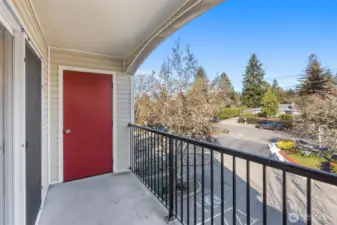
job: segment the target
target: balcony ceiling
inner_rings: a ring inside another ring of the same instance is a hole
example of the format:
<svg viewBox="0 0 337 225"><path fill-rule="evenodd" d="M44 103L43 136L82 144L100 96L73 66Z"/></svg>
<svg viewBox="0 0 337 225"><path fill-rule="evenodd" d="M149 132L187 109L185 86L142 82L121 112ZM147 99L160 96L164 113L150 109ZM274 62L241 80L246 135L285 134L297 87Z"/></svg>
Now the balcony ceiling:
<svg viewBox="0 0 337 225"><path fill-rule="evenodd" d="M45 36L51 46L104 54L108 55L117 56L124 58L129 54L158 27L167 19L177 11L187 0L87 0L32 0L32 3Z"/></svg>
<svg viewBox="0 0 337 225"><path fill-rule="evenodd" d="M125 72L129 74L133 74L146 57L167 37L183 26L185 24L213 6L225 0L94 0L30 0L44 35L49 45L55 47L80 51L107 55L124 59Z"/></svg>

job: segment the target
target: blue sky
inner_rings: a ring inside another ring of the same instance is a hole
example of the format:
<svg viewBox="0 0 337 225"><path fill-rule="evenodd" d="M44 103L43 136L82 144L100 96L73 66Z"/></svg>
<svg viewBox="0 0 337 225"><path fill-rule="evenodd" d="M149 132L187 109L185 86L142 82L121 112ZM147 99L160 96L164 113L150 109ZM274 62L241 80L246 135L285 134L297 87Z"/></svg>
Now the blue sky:
<svg viewBox="0 0 337 225"><path fill-rule="evenodd" d="M255 52L262 63L266 73L265 80L272 83L272 78L279 77L278 82L283 88L290 88L295 86L299 75L305 67L308 55L315 52L323 65L333 70L337 74L337 0L228 0L223 3L209 10L183 27L167 39L153 51L136 73L147 73L159 69L165 57L170 54L175 41L180 38L182 44L189 44L200 65L204 67L207 74L210 79L214 78L218 73L225 72L230 78L236 90L241 91L244 71L251 54Z"/></svg>

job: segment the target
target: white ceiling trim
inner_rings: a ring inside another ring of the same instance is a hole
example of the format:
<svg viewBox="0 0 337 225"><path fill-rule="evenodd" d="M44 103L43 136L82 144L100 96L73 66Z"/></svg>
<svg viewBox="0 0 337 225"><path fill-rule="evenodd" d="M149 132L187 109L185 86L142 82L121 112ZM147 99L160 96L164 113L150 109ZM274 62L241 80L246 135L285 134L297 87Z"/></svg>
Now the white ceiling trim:
<svg viewBox="0 0 337 225"><path fill-rule="evenodd" d="M46 46L46 47L50 46L48 44L48 42L45 36L39 20L38 16L34 7L31 1L32 0L28 0L28 4L35 20L37 24L39 31L42 36L43 39Z"/></svg>
<svg viewBox="0 0 337 225"><path fill-rule="evenodd" d="M138 67L147 56L158 44L158 43L154 46L152 42L157 42L155 37L162 35L164 40L168 36L173 32L174 32L187 22L193 18L187 19L189 20L184 19L184 15L188 13L192 9L196 7L196 9L192 11L193 15L195 10L197 15L197 11L204 11L206 7L207 9L210 8L218 3L225 1L223 0L180 0L183 2L178 8L174 7L179 5L176 0L175 6L171 4L171 10L167 12L164 18L163 16L160 18L165 20L158 26L158 25L153 29L150 27L154 27L146 24L149 23L155 24L154 22L161 11L157 11L155 14L151 14L152 17L139 17L141 15L147 12L145 11L144 7L142 11L138 12L138 19L139 18L145 18L144 22L146 21L148 22L144 24L140 23L141 26L137 27L137 23L127 20L126 24L132 25L130 27L126 26L126 28L121 27L120 23L117 27L118 30L116 38L114 35L112 40L110 40L107 35L104 40L104 29L103 30L99 28L97 32L101 32L101 33L97 33L99 38L99 35L102 34L103 39L97 39L96 40L96 44L94 41L91 46L87 46L82 44L86 41L94 40L91 38L95 38L95 36L89 35L89 37L80 43L76 46L70 46L75 42L71 42L71 39L67 39L67 34L73 35L78 38L79 32L78 34L74 33L69 33L65 30L65 36L63 35L65 39L55 42L59 44L53 45L46 34L43 28L49 25L45 25L49 23L55 24L60 23L60 21L56 21L51 17L48 18L48 14L46 15L47 12L40 8L47 5L36 5L40 7L38 11L34 5L33 0L28 0L26 4L29 5L29 10L33 14L33 18L36 22L38 27L38 31L40 32L43 38L45 45L51 48L58 49L75 52L88 54L107 57L112 58L120 59L124 61L124 70L127 72L134 73L135 69L131 67ZM148 4L152 4L148 10L152 13L151 8L152 7L162 10L165 9L167 2L163 1L160 6L149 0ZM151 32L146 38L142 40L137 44L134 43L143 35L140 33L142 31L142 27L144 27L143 33ZM129 42L124 42L120 48L115 51L114 48L115 44L118 48L118 43L120 43L123 37L127 37ZM105 21L102 26L107 26L108 21L106 15L107 11L102 10L105 14L100 18L104 18L101 21ZM46 14L41 16L48 20L44 20L45 24L41 24L40 16L36 13L40 11ZM177 27L172 26L178 22L179 20L186 21ZM18 13L15 7L10 7L14 10L15 14L19 16L20 22L22 19ZM49 30L49 35L52 37L55 32L58 31ZM130 31L131 27L131 32L130 36L125 36L125 31ZM113 19L120 18L124 18L119 16L124 14L117 14ZM38 3L45 4L42 0L36 0ZM170 32L165 31L170 29L170 25L174 29ZM100 21L98 18L98 20L92 22L91 25L92 25ZM132 32L136 35L134 39L128 37L132 37ZM113 52L119 53L118 52L123 54L121 55L114 55ZM89 31L84 29L82 34L85 34ZM12 0L4 0L9 1L11 6L13 6ZM71 17L70 11L68 9L68 15L70 15L70 19L75 17ZM107 47L106 51L104 51L104 47L102 48L105 44ZM122 9L125 11L125 7L128 6L124 4ZM73 5L68 5L70 10L72 9ZM77 18L78 19L81 15L79 11ZM64 29L71 29L71 25ZM86 46L86 51L85 48L81 50L82 46ZM55 10L60 10L59 5ZM98 51L95 52L95 46L99 47L96 49ZM110 28L110 32L116 28ZM135 26L136 30L132 29L133 26ZM202 5L195 7L201 3L202 1ZM56 41L58 36L54 36ZM128 44L130 46L128 50L127 48ZM101 10L98 9L96 4L96 10ZM108 46L109 40L111 44ZM83 9L88 10L87 7ZM168 33L164 35L163 37L163 33L164 33ZM54 1L49 4L55 3ZM21 25L25 28L24 24ZM61 46L65 43L64 47ZM50 10L52 6L50 6L49 9ZM118 34L123 34L121 35L118 36ZM83 22L85 25L85 20ZM111 38L111 33L109 34ZM137 46L133 48L132 46ZM88 5L85 6L88 7ZM48 28L51 29L51 27ZM28 32L28 30L25 31Z"/></svg>
<svg viewBox="0 0 337 225"><path fill-rule="evenodd" d="M151 39L151 40L159 33L169 25L172 24L173 21L166 26L164 28L157 32L155 32L159 29L166 23L177 13L189 3L190 2L195 0L188 0L174 12L161 24L157 27L144 39L138 44L130 54L134 53L134 51L138 49L141 45L149 39ZM198 0L199 2L204 0ZM128 56L124 57L127 58L127 57Z"/></svg>
<svg viewBox="0 0 337 225"><path fill-rule="evenodd" d="M74 52L79 53L94 55L98 56L102 56L110 58L120 59L125 60L125 58L123 57L111 55L96 53L92 52L88 52L74 49L63 48L54 46L50 46L51 49L56 49L61 50Z"/></svg>
<svg viewBox="0 0 337 225"><path fill-rule="evenodd" d="M175 14L179 12L180 8L181 9L191 1L186 1L184 5L181 7L174 13L160 26L149 36L149 40L147 42L146 39L143 41L141 43L135 50L138 48L146 41L146 43L137 54L132 61L126 70L126 74L127 72L128 74L129 70L141 54L144 50L151 42L154 38L158 36L163 31L172 24L176 21L180 19L179 18L192 9L197 5L201 3L204 0L197 0L196 2L181 13L173 20L169 23L164 26L165 27L160 28L160 27L170 20ZM161 29L160 30L156 32L159 28Z"/></svg>

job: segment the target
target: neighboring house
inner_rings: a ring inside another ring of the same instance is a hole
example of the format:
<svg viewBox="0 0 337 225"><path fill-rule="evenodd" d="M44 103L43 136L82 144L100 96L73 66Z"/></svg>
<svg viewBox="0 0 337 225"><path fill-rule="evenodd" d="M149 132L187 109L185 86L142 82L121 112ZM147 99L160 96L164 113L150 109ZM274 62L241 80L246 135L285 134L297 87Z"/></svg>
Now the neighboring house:
<svg viewBox="0 0 337 225"><path fill-rule="evenodd" d="M189 21L223 0L149 0L145 1L133 0L101 1L61 0L0 0L0 69L0 127L5 129L0 129L0 225L33 225L52 185L106 173L119 173L130 169L130 130L127 124L133 122L132 76L143 61L164 39ZM65 218L61 214L57 218Z"/></svg>
<svg viewBox="0 0 337 225"><path fill-rule="evenodd" d="M296 108L295 104L279 104L279 110L278 108L279 115L282 114L289 114L296 115L300 114L300 111L297 109ZM244 112L250 112L254 114L261 113L262 107L258 107L260 108L249 108L243 111Z"/></svg>

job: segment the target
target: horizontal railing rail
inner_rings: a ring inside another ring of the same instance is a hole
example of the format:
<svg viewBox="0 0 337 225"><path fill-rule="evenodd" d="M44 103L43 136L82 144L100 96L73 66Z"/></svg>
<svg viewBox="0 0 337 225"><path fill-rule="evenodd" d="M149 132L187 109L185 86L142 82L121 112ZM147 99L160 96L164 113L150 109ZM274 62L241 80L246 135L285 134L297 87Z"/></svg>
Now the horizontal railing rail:
<svg viewBox="0 0 337 225"><path fill-rule="evenodd" d="M317 209L315 200L314 209L312 202L312 191L321 191L321 188L317 182L321 182L325 185L337 186L337 175L297 165L283 162L273 159L240 151L225 147L172 134L132 124L128 124L130 128L131 158L131 169L138 177L169 210L169 219L175 218L186 224L238 224L242 223L249 224L268 224L278 216L284 224L300 221L310 225L312 221L326 220L325 223L333 219L333 212L326 210ZM303 198L294 204L290 199L299 196ZM268 200L276 202L273 207L268 204ZM323 214L326 218L317 218ZM255 187L257 182L259 187Z"/></svg>

